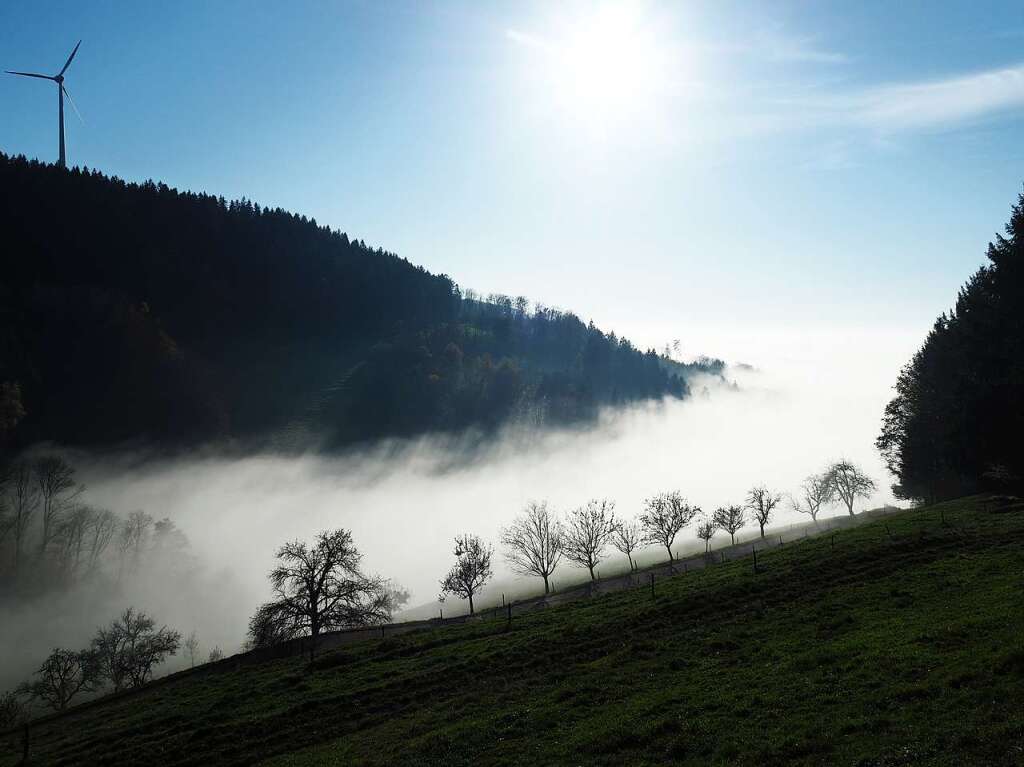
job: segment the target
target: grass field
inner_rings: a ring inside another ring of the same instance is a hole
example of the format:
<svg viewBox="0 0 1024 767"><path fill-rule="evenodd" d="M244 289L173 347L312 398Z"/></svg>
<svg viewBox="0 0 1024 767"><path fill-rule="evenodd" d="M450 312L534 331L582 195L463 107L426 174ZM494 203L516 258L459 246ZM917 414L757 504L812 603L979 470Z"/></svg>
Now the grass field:
<svg viewBox="0 0 1024 767"><path fill-rule="evenodd" d="M834 535L795 543L760 555L756 575L748 558L659 581L654 600L648 589L617 593L517 618L509 631L502 621L470 623L355 645L321 656L312 666L298 657L220 674L199 674L38 725L32 733L32 764L147 764L395 765L635 765L687 764L1024 765L1024 506L1002 506L971 499L903 513ZM0 766L18 763L20 748L15 740L0 744Z"/></svg>

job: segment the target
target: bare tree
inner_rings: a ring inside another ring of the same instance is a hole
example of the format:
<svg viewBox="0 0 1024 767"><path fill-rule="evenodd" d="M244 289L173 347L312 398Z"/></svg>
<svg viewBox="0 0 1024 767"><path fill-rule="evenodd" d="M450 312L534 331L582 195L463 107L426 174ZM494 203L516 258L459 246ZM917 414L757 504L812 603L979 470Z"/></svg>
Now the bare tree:
<svg viewBox="0 0 1024 767"><path fill-rule="evenodd" d="M659 494L644 501L644 510L638 518L644 533L644 539L647 543L663 545L668 552L670 562L675 560L671 547L677 534L702 510L696 506L690 506L677 490Z"/></svg>
<svg viewBox="0 0 1024 767"><path fill-rule="evenodd" d="M746 525L747 521L744 507L736 505L718 508L714 513L713 520L716 527L726 531L730 534L732 544L735 544L735 534Z"/></svg>
<svg viewBox="0 0 1024 767"><path fill-rule="evenodd" d="M390 620L393 609L392 595L385 580L375 576L364 575L360 569L361 555L356 548L350 532L343 529L320 532L312 546L300 541L292 541L281 546L275 555L279 562L269 575L275 598L262 606L250 623L250 637L258 647L258 640L278 640L305 635L311 636L310 657L314 657L317 640L322 631L381 624Z"/></svg>
<svg viewBox="0 0 1024 767"><path fill-rule="evenodd" d="M854 464L844 459L832 464L826 471L827 480L834 493L846 506L850 516L854 516L853 505L858 498L867 499L876 491L876 484Z"/></svg>
<svg viewBox="0 0 1024 767"><path fill-rule="evenodd" d="M26 461L18 461L12 465L6 474L6 489L9 510L11 531L13 535L14 551L14 568L17 573L28 534L30 523L39 508L39 494L32 465Z"/></svg>
<svg viewBox="0 0 1024 767"><path fill-rule="evenodd" d="M698 522L696 534L698 538L704 541L706 545L705 553L710 552L710 542L718 528L712 518L705 516Z"/></svg>
<svg viewBox="0 0 1024 767"><path fill-rule="evenodd" d="M94 655L89 651L73 651L59 648L53 650L35 674L35 679L22 686L20 690L34 699L39 700L57 711L64 711L77 693L96 690L98 675L98 668Z"/></svg>
<svg viewBox="0 0 1024 767"><path fill-rule="evenodd" d="M493 547L483 542L477 535L463 535L455 538L454 554L457 560L447 575L440 583L442 595L453 595L463 599L468 599L471 616L475 611L473 598L492 576L492 563Z"/></svg>
<svg viewBox="0 0 1024 767"><path fill-rule="evenodd" d="M222 651L219 646L215 646L210 652L208 658L208 663L214 663L223 659L224 656Z"/></svg>
<svg viewBox="0 0 1024 767"><path fill-rule="evenodd" d="M585 506L571 511L564 527L564 553L566 558L579 566L588 568L592 581L596 579L595 568L604 558L603 551L612 540L618 525L614 512L614 501L594 499L588 502Z"/></svg>
<svg viewBox="0 0 1024 767"><path fill-rule="evenodd" d="M634 521L626 522L621 520L617 525L613 533L611 540L613 546L622 553L626 555L629 562L631 571L636 570L636 564L632 557L632 552L639 548L643 540L642 531L639 524Z"/></svg>
<svg viewBox="0 0 1024 767"><path fill-rule="evenodd" d="M139 687L148 681L157 665L176 653L180 646L181 633L164 626L157 630L155 620L144 613L129 607L107 627L99 629L92 643L93 652L101 675L110 681L115 691L130 687Z"/></svg>
<svg viewBox="0 0 1024 767"><path fill-rule="evenodd" d="M196 631L194 629L184 642L185 651L189 658L190 662L190 667L194 668L195 664L195 660L199 649L199 642Z"/></svg>
<svg viewBox="0 0 1024 767"><path fill-rule="evenodd" d="M543 579L545 594L549 593L549 579L561 559L563 553L564 537L562 526L549 511L546 502L530 502L523 513L508 527L502 531L502 542L506 549L505 558L513 570L524 575L535 575Z"/></svg>
<svg viewBox="0 0 1024 767"><path fill-rule="evenodd" d="M92 519L96 512L90 507L84 504L74 504L66 513L60 521L56 539L60 544L59 552L60 570L68 577L72 576L79 571L86 543L86 535Z"/></svg>
<svg viewBox="0 0 1024 767"><path fill-rule="evenodd" d="M87 548L88 572L94 572L98 567L101 559L114 537L120 525L120 519L112 511L105 509L95 510L84 536Z"/></svg>
<svg viewBox="0 0 1024 767"><path fill-rule="evenodd" d="M85 488L76 485L74 479L75 470L63 457L56 455L46 455L38 458L32 463L42 512L42 535L40 543L40 554L44 553L47 547L57 534L60 519Z"/></svg>
<svg viewBox="0 0 1024 767"><path fill-rule="evenodd" d="M0 694L0 731L12 729L22 723L25 717L25 707L21 699L24 694L24 688L17 689Z"/></svg>
<svg viewBox="0 0 1024 767"><path fill-rule="evenodd" d="M781 501L781 494L771 492L766 486L760 485L750 489L746 501L747 507L752 513L760 528L760 534L763 539L765 526L770 521L774 510Z"/></svg>
<svg viewBox="0 0 1024 767"><path fill-rule="evenodd" d="M145 549L154 520L150 515L141 510L137 510L130 513L121 526L118 544L120 552L122 573L126 561L130 560L132 567L137 568L141 561L142 554Z"/></svg>
<svg viewBox="0 0 1024 767"><path fill-rule="evenodd" d="M817 518L822 506L831 503L834 498L834 489L826 472L822 474L813 474L807 477L802 484L799 496L790 498L791 507L796 511L810 516L815 525L817 525Z"/></svg>

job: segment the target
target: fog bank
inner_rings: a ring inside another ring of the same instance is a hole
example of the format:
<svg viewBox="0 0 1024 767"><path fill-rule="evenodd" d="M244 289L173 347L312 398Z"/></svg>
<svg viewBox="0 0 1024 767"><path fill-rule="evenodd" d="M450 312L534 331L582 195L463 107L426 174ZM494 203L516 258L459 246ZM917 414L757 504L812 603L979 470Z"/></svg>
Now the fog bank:
<svg viewBox="0 0 1024 767"><path fill-rule="evenodd" d="M437 437L389 443L349 456L255 454L245 457L225 457L205 452L168 460L146 460L138 454L69 454L87 488L86 501L124 513L141 508L157 519L169 516L191 540L192 566L174 577L128 582L117 594L67 596L5 615L0 688L22 677L55 645L84 646L98 624L110 621L119 607L134 604L184 633L197 630L207 652L214 643L231 653L242 643L249 615L269 596L266 577L276 547L287 539L309 539L323 528L350 527L368 570L396 580L412 592L411 606L433 601L450 560L453 535L470 531L495 543L499 552L496 596L510 579L497 545L499 531L528 501L545 499L560 513L593 498L613 498L620 516L637 515L646 496L674 488L705 509L741 501L750 485L764 483L781 492L796 491L803 477L842 456L859 463L878 483L880 491L865 507L890 502L889 482L872 445L889 388L906 350L894 346L873 360L859 355L845 365L841 348L829 360L790 361L780 370L731 368L735 389L708 381L694 382L694 397L605 413L594 428L529 435L510 432L490 440L482 450L468 456L461 442ZM777 520L780 524L805 519L783 504ZM449 602L445 612L461 611L463 606ZM478 604L488 604L487 590Z"/></svg>

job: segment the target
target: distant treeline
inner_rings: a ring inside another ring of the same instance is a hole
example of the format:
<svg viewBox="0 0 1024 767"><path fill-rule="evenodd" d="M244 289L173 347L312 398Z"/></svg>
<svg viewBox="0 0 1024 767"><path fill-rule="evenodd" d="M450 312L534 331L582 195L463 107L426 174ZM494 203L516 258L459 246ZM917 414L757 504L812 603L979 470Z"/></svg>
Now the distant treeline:
<svg viewBox="0 0 1024 767"><path fill-rule="evenodd" d="M721 373L722 362L705 359L686 367L584 323L574 315L498 294L482 298L401 258L298 215L210 195L181 192L156 183L132 184L86 169L69 170L0 154L0 228L6 264L0 279L0 433L12 447L47 439L69 444L103 444L141 437L174 445L215 438L265 435L300 423L337 446L380 437L499 425L518 417L537 423L570 423L593 417L601 405L688 394L686 378L692 372Z"/></svg>
<svg viewBox="0 0 1024 767"><path fill-rule="evenodd" d="M924 344L898 377L895 396L885 409L883 425L877 444L898 482L894 488L899 497L935 501L985 491L1024 491L1024 407L1024 195L1020 196L1006 228L1007 237L998 236L988 247L988 264L981 267L962 288L952 311L938 317Z"/></svg>

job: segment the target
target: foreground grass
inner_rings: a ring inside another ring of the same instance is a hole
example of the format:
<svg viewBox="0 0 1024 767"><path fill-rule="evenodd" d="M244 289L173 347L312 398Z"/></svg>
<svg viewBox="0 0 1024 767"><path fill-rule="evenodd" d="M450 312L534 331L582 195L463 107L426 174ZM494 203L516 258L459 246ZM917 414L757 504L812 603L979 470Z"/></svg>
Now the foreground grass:
<svg viewBox="0 0 1024 767"><path fill-rule="evenodd" d="M33 735L32 764L268 764L282 767L337 764L536 765L566 764L623 765L697 764L1003 765L1024 764L1024 509L987 511L981 502L970 499L903 514L834 535L798 543L760 555L757 575L748 558L658 582L654 600L647 589L611 595L519 618L508 631L501 621L470 624L365 643L322 656L313 666L293 658L217 675L198 675L37 726ZM17 763L14 742L0 745L0 765Z"/></svg>

